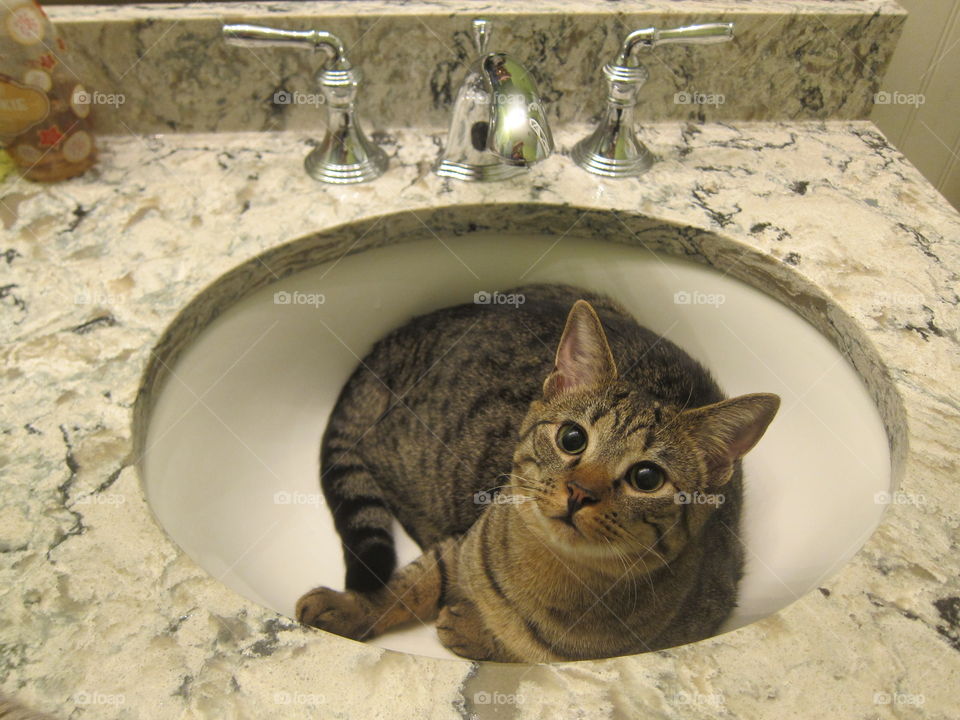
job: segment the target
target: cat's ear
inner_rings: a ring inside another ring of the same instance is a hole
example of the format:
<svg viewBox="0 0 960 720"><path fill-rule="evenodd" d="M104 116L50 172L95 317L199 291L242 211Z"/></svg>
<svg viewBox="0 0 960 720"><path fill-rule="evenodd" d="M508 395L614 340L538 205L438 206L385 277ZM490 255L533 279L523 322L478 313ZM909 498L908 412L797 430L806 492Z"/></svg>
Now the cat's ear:
<svg viewBox="0 0 960 720"><path fill-rule="evenodd" d="M684 411L682 415L706 462L709 486L720 486L732 478L733 464L756 445L777 413L781 399L775 394L757 393L743 395L699 408Z"/></svg>
<svg viewBox="0 0 960 720"><path fill-rule="evenodd" d="M578 300L571 309L558 347L554 369L545 380L543 388L544 396L548 398L561 393L589 387L616 379L617 369L600 320L591 305L586 300Z"/></svg>

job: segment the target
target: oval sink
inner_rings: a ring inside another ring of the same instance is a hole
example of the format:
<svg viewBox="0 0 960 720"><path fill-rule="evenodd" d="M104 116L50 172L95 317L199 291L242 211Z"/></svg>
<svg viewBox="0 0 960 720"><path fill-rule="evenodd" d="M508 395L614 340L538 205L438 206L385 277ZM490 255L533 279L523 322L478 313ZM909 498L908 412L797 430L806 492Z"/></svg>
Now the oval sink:
<svg viewBox="0 0 960 720"><path fill-rule="evenodd" d="M725 628L732 629L773 613L822 583L858 551L879 522L891 484L890 454L881 418L859 375L825 336L777 300L713 268L635 246L574 237L483 235L434 237L425 233L423 239L348 255L306 269L261 287L226 309L198 334L174 324L157 350L160 364L177 358L161 388L145 388L151 410L144 434L142 471L148 500L163 528L201 567L246 597L291 617L298 596L315 585L344 586L340 544L318 486L319 441L337 394L358 361L381 336L416 314L471 300L506 301L490 294L529 282L563 282L606 293L625 305L642 323L671 339L711 370L728 396L761 391L778 393L784 402L768 433L744 461L746 493L743 533L747 559L739 606ZM383 647L438 657L454 657L438 643L432 626L395 631L375 641ZM420 553L405 536L398 545L401 565ZM185 345L175 338L195 335Z"/></svg>

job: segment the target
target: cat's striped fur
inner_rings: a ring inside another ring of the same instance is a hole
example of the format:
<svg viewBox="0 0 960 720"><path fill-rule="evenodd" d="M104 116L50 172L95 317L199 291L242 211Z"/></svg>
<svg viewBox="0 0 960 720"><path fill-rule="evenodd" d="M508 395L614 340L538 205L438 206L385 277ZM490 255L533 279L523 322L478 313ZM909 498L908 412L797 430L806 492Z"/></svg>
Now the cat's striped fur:
<svg viewBox="0 0 960 720"><path fill-rule="evenodd" d="M522 306L462 305L419 317L380 341L348 381L334 410L322 445L322 487L344 545L348 591L316 588L298 602L298 616L303 622L356 638L371 637L402 621L438 619L438 633L446 646L467 657L515 662L596 658L651 650L701 639L715 631L735 605L744 554L738 537L742 490L739 458L754 445L774 416L779 400L773 395L749 395L726 401L710 374L671 342L638 325L628 313L605 297L564 286L533 285L508 291L526 299ZM394 516L426 552L420 559L397 571L390 529ZM640 461L664 469L667 482L653 491L639 491L625 479ZM572 455L559 446L558 430L573 421L587 434L587 449ZM678 503L680 494L713 498L713 502Z"/></svg>

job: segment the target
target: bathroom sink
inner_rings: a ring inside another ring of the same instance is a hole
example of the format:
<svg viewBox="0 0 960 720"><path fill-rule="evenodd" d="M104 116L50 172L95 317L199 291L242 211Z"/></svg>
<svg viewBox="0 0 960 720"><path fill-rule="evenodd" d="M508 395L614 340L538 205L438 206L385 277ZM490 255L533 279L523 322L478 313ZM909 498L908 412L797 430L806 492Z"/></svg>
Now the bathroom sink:
<svg viewBox="0 0 960 720"><path fill-rule="evenodd" d="M639 246L581 236L476 234L437 236L424 232L422 238L357 252L311 266L285 265L285 276L248 293L178 345L178 318L156 351L160 364L171 363L165 382L152 390L141 471L150 505L163 528L201 567L241 594L290 617L299 594L319 584L343 588L342 552L318 484L320 437L339 390L359 360L377 339L415 314L462 302L510 300L496 293L529 282L564 282L607 293L625 305L643 324L668 337L712 370L727 395L770 391L783 397L781 410L761 442L745 459L746 499L743 533L748 558L739 607L724 629L732 629L771 614L823 583L853 556L877 526L892 486L888 440L876 407L860 376L828 339L793 310L727 272ZM377 645L424 655L454 657L439 644L432 627L413 627L378 638ZM398 545L401 564L418 556L417 547L405 536Z"/></svg>

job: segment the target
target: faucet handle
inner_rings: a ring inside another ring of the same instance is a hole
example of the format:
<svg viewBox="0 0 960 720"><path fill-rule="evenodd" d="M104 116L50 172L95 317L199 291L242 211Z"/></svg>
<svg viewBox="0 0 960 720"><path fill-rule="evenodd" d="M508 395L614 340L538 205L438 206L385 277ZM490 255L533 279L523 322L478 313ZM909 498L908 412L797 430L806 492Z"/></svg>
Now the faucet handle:
<svg viewBox="0 0 960 720"><path fill-rule="evenodd" d="M589 172L611 178L622 178L640 175L651 167L656 158L636 135L634 113L639 90L649 77L648 70L639 62L631 59L636 49L650 49L663 44L710 44L729 41L733 38L734 23L709 23L661 30L651 27L636 30L627 35L614 62L604 66L603 73L608 84L607 106L599 124L591 135L584 138L574 146L571 155L576 164Z"/></svg>
<svg viewBox="0 0 960 720"><path fill-rule="evenodd" d="M653 27L644 28L636 30L627 35L622 44L614 65L631 67L630 62L631 56L636 49L652 49L660 45L669 44L712 44L730 41L733 37L734 23L705 23L661 30Z"/></svg>
<svg viewBox="0 0 960 720"><path fill-rule="evenodd" d="M222 32L227 44L248 47L276 47L325 52L328 56L316 78L328 113L327 131L324 138L305 159L305 169L310 176L323 182L338 184L365 182L379 177L387 168L388 160L383 150L368 139L360 128L355 106L357 92L362 76L359 69L353 68L347 59L343 44L337 36L321 30L286 30L256 25L235 24L223 26ZM288 104L292 96L284 92Z"/></svg>
<svg viewBox="0 0 960 720"><path fill-rule="evenodd" d="M343 70L350 69L350 64L346 57L343 44L339 38L331 33L319 30L288 30L248 24L231 24L223 26L222 31L227 44L242 47L274 47L313 50L325 50L332 58L325 64L325 69L329 67Z"/></svg>

